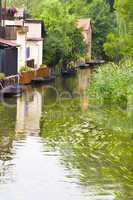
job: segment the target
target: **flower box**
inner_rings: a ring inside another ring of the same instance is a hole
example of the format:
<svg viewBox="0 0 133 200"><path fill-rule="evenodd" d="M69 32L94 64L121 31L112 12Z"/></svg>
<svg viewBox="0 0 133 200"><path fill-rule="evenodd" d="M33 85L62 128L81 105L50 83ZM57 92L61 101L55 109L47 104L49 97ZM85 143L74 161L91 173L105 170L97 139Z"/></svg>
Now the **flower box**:
<svg viewBox="0 0 133 200"><path fill-rule="evenodd" d="M32 71L28 71L30 69L26 67L25 66L22 70L22 72L20 74L20 81L19 79L20 84L30 84L32 81L33 80L36 78L42 78L49 77L51 74L51 70L47 67L43 67L36 69ZM27 70L27 71L23 71L23 70Z"/></svg>
<svg viewBox="0 0 133 200"><path fill-rule="evenodd" d="M35 75L35 71L30 71L32 72L21 72L20 77L19 83L22 84L30 84L33 79L34 79Z"/></svg>
<svg viewBox="0 0 133 200"><path fill-rule="evenodd" d="M37 69L36 72L36 77L46 77L50 76L51 73L49 68L48 67L42 68L44 67Z"/></svg>

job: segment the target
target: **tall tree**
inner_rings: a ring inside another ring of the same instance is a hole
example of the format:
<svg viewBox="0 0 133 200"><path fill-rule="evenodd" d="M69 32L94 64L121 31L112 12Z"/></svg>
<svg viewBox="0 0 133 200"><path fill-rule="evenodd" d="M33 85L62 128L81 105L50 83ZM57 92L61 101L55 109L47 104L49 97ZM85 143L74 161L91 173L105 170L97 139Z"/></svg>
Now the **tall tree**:
<svg viewBox="0 0 133 200"><path fill-rule="evenodd" d="M126 0L120 1L122 0L116 0L115 6L117 19L117 28L115 31L115 32L110 33L107 38L107 42L104 44L104 48L106 52L107 55L113 60L119 61L121 59L126 58L126 59L130 57L131 58L132 58L133 52L133 12L133 1L131 0Z"/></svg>
<svg viewBox="0 0 133 200"><path fill-rule="evenodd" d="M32 13L39 18L43 19L45 22L46 28L48 33L47 37L45 41L44 50L44 58L45 62L51 66L51 67L56 65L57 64L62 63L62 65L67 65L70 61L74 61L79 57L84 54L85 46L83 39L83 37L81 31L76 28L76 21L78 18L74 11L70 14L70 6L65 1L65 3L59 0L44 0L46 1L42 1L36 10L37 11Z"/></svg>
<svg viewBox="0 0 133 200"><path fill-rule="evenodd" d="M115 0L106 0L107 2L108 4L109 2L110 7L110 11L114 11L114 8Z"/></svg>
<svg viewBox="0 0 133 200"><path fill-rule="evenodd" d="M114 13L111 13L110 10L109 4L104 0L94 0L90 5L88 13L88 15L91 19L92 20L93 34L93 38L92 47L93 57L102 58L105 56L105 51L104 53L103 45L106 41L106 38L110 31L111 32L115 27L115 18Z"/></svg>

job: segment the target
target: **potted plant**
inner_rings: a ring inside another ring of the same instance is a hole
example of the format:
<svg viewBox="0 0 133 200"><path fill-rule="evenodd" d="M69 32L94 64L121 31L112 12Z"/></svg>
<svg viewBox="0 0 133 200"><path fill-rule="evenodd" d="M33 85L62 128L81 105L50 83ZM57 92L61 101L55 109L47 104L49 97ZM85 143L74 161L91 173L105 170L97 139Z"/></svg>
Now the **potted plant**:
<svg viewBox="0 0 133 200"><path fill-rule="evenodd" d="M34 74L35 76L34 71L34 70L27 66L23 66L25 67L21 67L20 72L20 84L30 84L33 79L34 79Z"/></svg>
<svg viewBox="0 0 133 200"><path fill-rule="evenodd" d="M5 78L5 74L4 73L0 73L0 81L3 81Z"/></svg>
<svg viewBox="0 0 133 200"><path fill-rule="evenodd" d="M50 74L50 69L45 65L42 64L40 67L40 68L37 69L36 74L37 77L46 77L50 76L51 72Z"/></svg>
<svg viewBox="0 0 133 200"><path fill-rule="evenodd" d="M5 78L5 74L4 73L0 73L0 90L2 86L3 88Z"/></svg>

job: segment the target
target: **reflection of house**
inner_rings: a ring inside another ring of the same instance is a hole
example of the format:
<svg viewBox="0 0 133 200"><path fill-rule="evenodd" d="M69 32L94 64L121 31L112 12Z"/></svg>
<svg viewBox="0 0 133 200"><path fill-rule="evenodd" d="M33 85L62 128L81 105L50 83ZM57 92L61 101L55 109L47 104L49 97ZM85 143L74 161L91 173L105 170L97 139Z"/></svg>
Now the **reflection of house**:
<svg viewBox="0 0 133 200"><path fill-rule="evenodd" d="M91 58L91 49L92 35L92 29L91 20L89 19L79 19L77 23L77 27L83 30L83 33L84 39L86 43L87 47L87 59L90 60Z"/></svg>
<svg viewBox="0 0 133 200"><path fill-rule="evenodd" d="M86 69L84 70L80 70L78 76L79 86L78 84L79 88L79 90L81 97L80 95L81 99L80 99L81 101L81 106L84 111L88 109L89 105L89 101L87 93L88 88L90 85L91 72L90 69Z"/></svg>
<svg viewBox="0 0 133 200"><path fill-rule="evenodd" d="M40 120L42 112L42 98L41 94L37 91L33 91L32 93L28 93L24 96L21 98L23 99L19 98L17 100L17 117L16 132L23 132L36 134L38 135L40 128Z"/></svg>
<svg viewBox="0 0 133 200"><path fill-rule="evenodd" d="M4 21L3 26L0 27L0 36L1 40L5 40L4 45L6 41L11 43L16 44L17 50L17 59L13 56L13 52L12 55L12 60L16 59L15 60L15 63L17 63L17 72L19 72L20 68L26 65L33 67L38 67L42 64L43 50L43 40L44 26L43 21L38 20L26 19L25 20L24 11L20 13L21 17L19 16L19 12L16 13L16 18L15 16L11 18L8 19L7 16ZM7 63L10 67L10 69L14 68L14 64L7 59L6 61ZM0 72L4 72L3 68L5 67L3 66L1 67L0 68ZM0 47L3 48L3 43L0 42ZM16 74L16 72L12 70L12 75ZM12 46L10 45L10 47L14 47ZM8 73L5 74L8 75Z"/></svg>

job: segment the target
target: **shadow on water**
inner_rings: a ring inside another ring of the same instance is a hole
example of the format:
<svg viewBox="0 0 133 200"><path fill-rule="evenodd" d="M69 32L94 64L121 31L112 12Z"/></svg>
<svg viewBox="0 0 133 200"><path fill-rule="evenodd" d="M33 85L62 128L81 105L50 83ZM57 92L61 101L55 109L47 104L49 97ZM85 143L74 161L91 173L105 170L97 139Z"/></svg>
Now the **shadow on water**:
<svg viewBox="0 0 133 200"><path fill-rule="evenodd" d="M17 98L4 102L0 102L0 199L5 200L37 200L35 199L44 200L98 200L130 200L133 196L133 149L132 116L129 117L128 114L116 109L112 110L91 108L87 94L87 90L89 86L91 74L90 70L80 70L76 77L65 79L59 78L51 85L38 87L34 89L28 86L25 93L22 97Z"/></svg>

